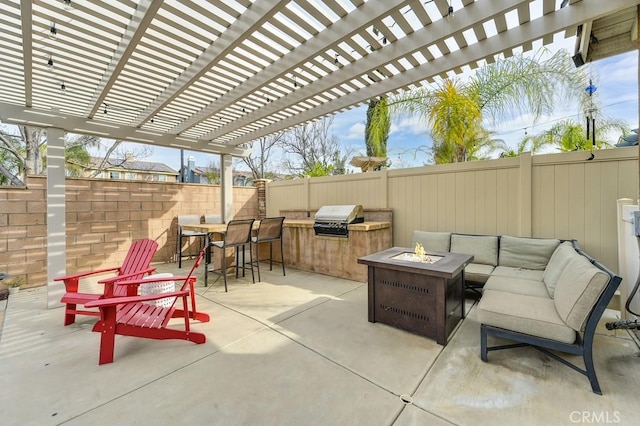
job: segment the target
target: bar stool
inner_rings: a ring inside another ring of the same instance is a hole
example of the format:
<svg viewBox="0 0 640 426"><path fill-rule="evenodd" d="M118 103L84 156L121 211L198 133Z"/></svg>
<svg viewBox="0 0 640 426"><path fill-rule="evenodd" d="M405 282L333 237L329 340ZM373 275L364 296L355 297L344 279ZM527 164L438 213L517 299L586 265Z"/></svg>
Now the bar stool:
<svg viewBox="0 0 640 426"><path fill-rule="evenodd" d="M252 276L252 280L255 284L255 278L253 268L253 260L251 239L251 235L254 219L248 219L244 220L231 220L228 224L222 241L211 241L209 244L209 249L213 249L213 255L210 257L213 264L215 261L215 249L220 249L222 254L221 269L216 269L214 263L214 269L209 269L208 265L205 265L205 286L207 286L208 280L208 273L212 273L222 275L224 279L225 289L227 293L227 276L226 253L226 248L235 248L236 279L238 276L239 269L243 269L243 276L248 264L251 269ZM245 262L245 253L244 246L249 244L249 251L250 257L249 262ZM240 264L239 248L242 247L242 264Z"/></svg>
<svg viewBox="0 0 640 426"><path fill-rule="evenodd" d="M283 224L285 217L273 217L271 218L264 218L260 220L259 226L255 234L251 239L252 244L256 244L256 264L258 272L258 280L261 281L260 270L259 265L260 261L259 248L259 244L263 242L268 242L270 247L269 254L270 270L271 272L274 260L273 258L273 242L278 241L280 242L280 260L275 260L276 263L282 263L283 276L284 274L286 277L284 257L282 234Z"/></svg>
<svg viewBox="0 0 640 426"><path fill-rule="evenodd" d="M184 225L199 225L201 222L199 215L178 215L177 218L177 250L179 262L179 268L181 268L182 259L183 255L182 256L183 238L188 240L192 237L202 238L205 242L207 233L201 232L185 230L181 227ZM201 245L204 246L204 241Z"/></svg>

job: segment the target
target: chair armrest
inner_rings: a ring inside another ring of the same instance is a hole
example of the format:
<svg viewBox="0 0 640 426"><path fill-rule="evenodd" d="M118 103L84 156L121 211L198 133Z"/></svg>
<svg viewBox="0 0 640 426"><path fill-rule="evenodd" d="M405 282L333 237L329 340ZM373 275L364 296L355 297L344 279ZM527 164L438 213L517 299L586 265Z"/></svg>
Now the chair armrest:
<svg viewBox="0 0 640 426"><path fill-rule="evenodd" d="M104 284L105 286L103 290L103 297L108 298L113 297L114 293L115 285L120 285L120 281L129 277L139 276L141 274L146 274L155 271L155 268L151 268L141 271L137 271L130 274L120 275L99 281L97 282L100 284ZM127 288L127 295L134 296L137 292L137 286L134 288Z"/></svg>
<svg viewBox="0 0 640 426"><path fill-rule="evenodd" d="M121 268L119 267L112 267L114 268L109 268L103 269L87 272L79 273L77 274L54 278L54 281L64 281L82 278L83 277L98 274L109 272L113 272L118 270Z"/></svg>
<svg viewBox="0 0 640 426"><path fill-rule="evenodd" d="M107 268L88 272L85 272L67 276L54 278L54 281L63 281L65 288L65 293L78 293L81 278L89 276L94 275L110 272L114 272L118 271L121 267L115 267L111 268Z"/></svg>
<svg viewBox="0 0 640 426"><path fill-rule="evenodd" d="M117 286L126 286L130 287L127 292L127 295L132 296L136 295L139 285L143 284L147 284L159 282L180 281L190 280L190 284L191 288L197 279L198 278L191 276L180 276L176 277L172 276L173 277L167 277L155 278L151 280L138 279L134 280L124 281L117 281ZM108 285L111 292L107 294L107 289L105 289L105 298L113 297L113 284ZM121 298L123 296L117 296Z"/></svg>
<svg viewBox="0 0 640 426"><path fill-rule="evenodd" d="M174 276L170 277L163 277L151 279L142 279L123 281L118 281L118 285L132 285L137 286L141 284L145 284L158 282L179 281L184 281L188 279L195 281L197 277L181 276Z"/></svg>
<svg viewBox="0 0 640 426"><path fill-rule="evenodd" d="M190 290L183 290L179 291L166 293L159 293L142 296L133 296L115 297L91 301L85 304L85 307L90 308L102 308L111 306L115 306L123 304L133 303L156 300L171 297L183 297L188 296Z"/></svg>
<svg viewBox="0 0 640 426"><path fill-rule="evenodd" d="M98 281L98 283L103 284L111 284L115 282L119 282L123 280L124 279L133 277L137 276L141 274L149 274L155 271L157 269L155 268L150 268L141 271L137 271L129 274L120 275L107 278Z"/></svg>

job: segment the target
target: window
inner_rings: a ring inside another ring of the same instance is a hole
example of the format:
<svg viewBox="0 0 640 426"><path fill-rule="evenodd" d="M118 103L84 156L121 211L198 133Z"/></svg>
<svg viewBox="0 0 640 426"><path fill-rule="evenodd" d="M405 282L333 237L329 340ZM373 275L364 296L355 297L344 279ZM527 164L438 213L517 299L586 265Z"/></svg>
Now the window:
<svg viewBox="0 0 640 426"><path fill-rule="evenodd" d="M111 171L113 172L109 172L109 178L112 179L120 179L120 174L119 172L115 172Z"/></svg>

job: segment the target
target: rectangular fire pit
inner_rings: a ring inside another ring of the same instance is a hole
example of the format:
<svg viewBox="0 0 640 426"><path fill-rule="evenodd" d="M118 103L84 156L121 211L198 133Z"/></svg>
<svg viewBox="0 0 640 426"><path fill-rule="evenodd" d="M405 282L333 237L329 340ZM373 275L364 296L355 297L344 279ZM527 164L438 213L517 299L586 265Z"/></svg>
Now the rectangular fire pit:
<svg viewBox="0 0 640 426"><path fill-rule="evenodd" d="M373 322L380 322L434 339L440 344L445 346L450 333L464 316L464 267L473 260L473 256L464 254L450 253L427 254L427 261L417 258L409 248L394 247L383 251L359 258L358 263L368 265L368 321Z"/></svg>

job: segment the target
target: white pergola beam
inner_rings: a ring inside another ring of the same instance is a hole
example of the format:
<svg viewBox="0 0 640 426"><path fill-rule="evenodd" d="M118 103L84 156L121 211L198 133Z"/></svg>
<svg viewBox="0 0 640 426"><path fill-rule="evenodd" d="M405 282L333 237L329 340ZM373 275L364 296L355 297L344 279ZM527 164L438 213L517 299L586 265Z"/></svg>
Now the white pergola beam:
<svg viewBox="0 0 640 426"><path fill-rule="evenodd" d="M405 0L398 3L383 1L370 1L346 16L340 21L340 25L332 25L271 65L245 81L189 119L172 129L172 133L180 133L219 112L230 105L236 103L255 91L265 86L270 82L294 69L340 41L354 34L360 29L369 25L377 19L410 3L412 0Z"/></svg>
<svg viewBox="0 0 640 426"><path fill-rule="evenodd" d="M298 124L337 112L352 105L364 102L373 97L393 92L416 81L424 80L452 69L483 59L489 60L507 49L542 38L547 34L554 34L581 23L593 20L606 14L629 7L629 1L621 0L610 0L606 2L601 2L597 0L584 0L568 8L565 8L547 16L544 20L537 19L487 39L482 42L442 57L422 67L416 68L389 78L352 94L329 101L299 114L233 140L234 144L246 143L274 133L288 129Z"/></svg>
<svg viewBox="0 0 640 426"><path fill-rule="evenodd" d="M379 50L364 57L337 70L325 77L300 88L287 96L279 99L262 108L235 121L219 130L210 132L202 136L203 139L215 140L241 128L251 122L263 119L279 110L285 109L338 85L343 81L350 81L364 74L370 74L387 63L407 56L416 51L416 47L442 43L453 32L461 32L473 27L477 22L483 22L503 14L507 11L513 9L513 5L508 2L492 2L488 4L474 4L457 13L454 21L442 20L416 31L404 38L395 42L391 51ZM359 94L372 92L365 100L381 95L374 84L346 97L355 96L362 98ZM432 58L434 65L438 62Z"/></svg>
<svg viewBox="0 0 640 426"><path fill-rule="evenodd" d="M7 124L24 125L42 128L58 128L67 132L113 139L123 140L170 148L183 149L231 155L237 157L244 157L250 154L251 149L238 146L217 144L207 140L183 137L175 135L145 130L130 126L122 126L109 122L73 116L66 116L56 111L22 107L18 105L0 103L0 121Z"/></svg>
<svg viewBox="0 0 640 426"><path fill-rule="evenodd" d="M150 119L173 100L187 89L243 41L248 34L253 32L287 4L290 0L270 0L257 2L250 6L244 14L243 19L239 19L232 25L207 49L176 79L165 89L161 95L142 112L135 125L140 126Z"/></svg>
<svg viewBox="0 0 640 426"><path fill-rule="evenodd" d="M22 36L22 49L24 76L24 85L25 105L29 107L33 105L33 88L32 84L33 70L33 49L32 8L32 0L21 0L20 5Z"/></svg>
<svg viewBox="0 0 640 426"><path fill-rule="evenodd" d="M101 82L96 89L95 93L89 103L89 110L85 116L93 118L102 105L105 99L137 46L139 41L143 37L155 15L162 5L162 1L144 0L140 0L135 12L104 74Z"/></svg>

